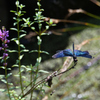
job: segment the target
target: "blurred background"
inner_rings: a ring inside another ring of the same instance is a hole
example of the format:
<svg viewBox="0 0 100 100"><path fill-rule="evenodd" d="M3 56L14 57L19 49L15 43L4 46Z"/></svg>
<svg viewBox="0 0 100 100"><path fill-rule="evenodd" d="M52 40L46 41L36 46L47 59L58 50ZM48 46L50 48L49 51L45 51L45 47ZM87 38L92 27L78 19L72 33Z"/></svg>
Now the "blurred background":
<svg viewBox="0 0 100 100"><path fill-rule="evenodd" d="M57 50L62 50L68 48L68 49L72 49L72 44L74 41L76 49L80 49L85 52L87 49L94 58L92 59L82 58L78 58L78 63L76 67L72 70L59 77L55 78L54 77L52 88L50 88L49 91L47 87L46 89L46 95L39 100L100 100L100 74L99 76L100 68L100 40L100 19L95 17L91 17L86 14L82 12L79 13L80 9L100 17L100 2L96 0L41 0L41 6L44 10L43 15L46 17L53 18L55 22L56 20L61 21L56 23L57 25L54 27L52 27L47 31L53 33L49 36L43 36L42 39L43 39L42 50L48 51L50 53L49 57L48 55L42 55L43 59L42 60L42 64L40 65L40 69L48 70L48 71L52 72L60 68L63 70L66 69L66 66L70 66L74 63L63 65L67 62L70 62L71 60L70 58L66 58L52 59L52 55L56 53ZM16 10L15 3L16 0L0 0L0 20L1 20L0 24L0 28L2 28L2 26L5 26L8 31L11 27L13 27L14 19L13 21L14 14L9 11L12 10ZM22 39L21 41L25 46L31 50L38 48L37 45L37 41L36 36L34 36L34 32L28 28L26 28L27 33L27 37ZM24 4L26 6L23 10L27 11L26 12L24 16L25 18L30 17L33 21L33 17L35 14L35 8L37 8L36 4L37 0L20 0L20 3ZM23 64L27 65L31 63L34 64L36 60L37 54L32 55L30 54L24 54L26 55L24 59L22 60L22 64ZM8 61L8 66L11 67L16 62L17 54L8 54L10 55L10 59ZM15 44L16 43L11 42L9 45L10 49L15 49L17 48ZM10 39L17 36L16 32L12 31L10 31ZM85 26L85 23L90 23L94 25L95 26ZM56 91L51 95L49 94L54 90ZM72 22L66 22L66 20L72 20ZM78 23L74 21L79 21L80 23ZM30 37L31 32L33 35L31 36ZM14 68L12 72L15 72ZM3 74L3 72L1 69L1 73ZM84 22L84 24L83 24L80 22ZM0 55L2 55L1 52ZM73 13L70 12L72 11Z"/></svg>

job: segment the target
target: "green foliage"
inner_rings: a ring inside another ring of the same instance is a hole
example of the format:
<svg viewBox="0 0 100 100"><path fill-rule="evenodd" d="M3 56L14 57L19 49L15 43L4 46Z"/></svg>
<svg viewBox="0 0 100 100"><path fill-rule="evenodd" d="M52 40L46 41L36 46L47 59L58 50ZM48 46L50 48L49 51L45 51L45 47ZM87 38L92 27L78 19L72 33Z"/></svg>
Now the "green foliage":
<svg viewBox="0 0 100 100"><path fill-rule="evenodd" d="M19 4L21 3L17 0L16 1L15 3L17 11L11 10L11 12L15 14L13 18L15 22L13 24L14 28L10 28L11 30L16 31L17 35L17 38L12 38L11 41L16 42L14 43L18 46L17 50L11 50L7 49L8 52L13 54L17 53L18 55L16 62L12 67L15 67L19 69L17 73L11 73L13 72L7 73L7 70L10 70L11 72L11 68L7 68L7 66L0 66L0 68L4 69L5 71L5 75L0 75L0 79L7 87L7 89L5 89L1 88L0 91L4 93L5 92L9 98L11 100L25 100L27 95L30 94L30 100L37 99L40 97L42 97L42 93L45 94L45 91L44 86L52 87L52 84L53 77L64 74L66 72L72 69L76 66L76 63L68 69L66 67L66 70L62 72L55 71L49 75L47 76L50 72L44 69L43 70L44 66L41 67L43 67L42 69L40 68L42 60L42 53L45 54L49 55L50 54L46 51L41 50L42 40L42 36L47 35L51 35L47 33L47 31L51 26L55 26L56 24L55 25L53 21L51 18L48 22L44 22L45 17L44 17L42 13L44 10L45 9L41 9L41 5L40 0L37 1L37 6L39 7L35 9L35 15L33 16L34 20L31 20L30 17L26 18L23 18L23 16L26 12L22 9L26 6L22 4ZM27 27L28 27L37 34L37 44L38 48L34 50L28 50L24 45L20 43L20 41L25 35L26 37L26 31L23 29ZM34 56L34 53L38 54L37 55L36 61L34 65L31 64L27 65L23 65L22 62L24 58L26 53L28 53ZM75 83L78 79L76 80L72 80L68 83L69 85L69 87L73 88L75 84ZM93 24L89 23L81 23L88 26L95 27L99 28L100 26L98 25ZM100 17L98 16L96 16L87 12L86 13L87 15L95 18L100 19ZM1 63L6 63L9 57L5 58L7 59L1 59L4 57L0 57L1 61ZM56 81L57 87L59 86L60 88L59 84L62 84L67 81L60 80L62 82L60 83ZM79 27L73 27L75 28L66 29L66 31L70 30L72 30L70 31L79 29ZM39 90L38 96L35 97L34 92L34 91ZM8 79L12 78L12 76L15 80L15 81L11 83ZM36 30L34 23L38 24L38 29ZM81 99L86 99L89 97L85 96ZM17 90L19 90L22 92L18 93L17 94ZM46 23L45 27L43 27L43 23ZM27 76L25 76L24 73L27 74L29 75ZM99 87L97 86L99 85L95 84L96 87ZM81 30L84 27L80 27ZM56 64L57 66L58 69L58 63ZM53 66L51 64L51 63L49 65ZM81 77L85 77L85 75ZM70 84L73 83L73 85ZM56 87L55 85L54 89ZM73 93L75 91L74 89ZM75 37L74 39L76 39ZM69 65L71 65L70 63ZM64 79L66 80L66 78ZM48 64L47 65L48 67ZM45 76L47 77L44 77ZM68 91L68 88L67 89ZM70 89L69 90L70 92Z"/></svg>
<svg viewBox="0 0 100 100"><path fill-rule="evenodd" d="M11 53L18 53L18 59L16 60L16 64L12 65L12 67L14 67L19 68L19 72L13 75L12 73L7 74L6 77L7 79L13 76L13 77L18 78L19 78L20 82L19 80L20 85L18 86L18 90L20 86L21 91L21 95L19 97L18 95L14 89L15 88L17 88L13 86L13 83L9 83L8 80L5 80L3 75L2 77L1 75L1 81L5 83L6 84L8 83L9 86L8 85L8 94L7 94L10 100L24 100L24 98L20 97L24 95L24 90L25 92L24 88L23 83L24 85L27 81L25 83L26 78L27 79L23 74L22 76L23 72L27 72L30 76L30 81L33 81L33 83L31 83L31 88L36 85L37 85L38 77L39 73L50 73L47 71L39 69L39 66L42 60L41 53L48 54L49 54L48 52L44 51L41 50L42 39L41 36L43 35L47 35L49 34L45 33L49 28L49 27L53 25L53 23L51 19L50 22L48 22L45 29L43 31L42 28L42 23L44 22L44 18L46 18L42 15L42 11L45 11L39 7L41 7L40 1L37 2L38 9L37 7L35 10L36 12L34 17L34 21L32 21L31 22L30 17L26 18L23 18L23 15L27 12L23 11L23 8L26 6L22 4L19 4L21 3L17 0L15 3L17 9L16 11L12 10L10 12L14 13L15 17L13 17L13 18L15 22L13 23L14 27L15 28L9 28L12 30L17 32L18 37L16 38L12 38L11 41L14 41L18 47L18 49L16 50L9 50L8 48L8 52ZM29 28L31 29L37 33L37 37L38 43L37 41L38 48L37 50L33 50L29 51L24 45L20 43L20 39L24 37L25 35L26 37L26 31L23 29L27 27L31 27ZM34 54L32 53L36 52L38 56L36 59L36 61L35 65L31 65L31 64L26 66L21 64L22 59L24 59L24 53L30 53ZM39 88L41 92L44 92L44 89L42 89L43 85L38 85L37 88ZM38 23L38 25L39 31L36 31L34 25L34 23ZM31 95L30 100L32 100L33 96L33 92L31 92ZM2 69L5 69L5 67L1 66ZM11 70L11 68L6 68L9 70ZM1 91L4 91L4 89L1 89ZM36 89L31 90L33 91ZM23 78L24 80L24 81L22 80ZM2 57L1 58L2 60ZM36 73L33 73L34 72ZM10 86L10 89L9 87Z"/></svg>

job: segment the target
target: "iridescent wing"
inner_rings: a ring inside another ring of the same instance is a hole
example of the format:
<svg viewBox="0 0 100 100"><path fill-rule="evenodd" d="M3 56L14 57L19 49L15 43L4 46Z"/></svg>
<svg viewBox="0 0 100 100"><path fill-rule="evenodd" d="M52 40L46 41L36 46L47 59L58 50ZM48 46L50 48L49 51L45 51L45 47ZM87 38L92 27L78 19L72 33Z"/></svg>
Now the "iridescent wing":
<svg viewBox="0 0 100 100"><path fill-rule="evenodd" d="M71 50L69 49L65 49L67 50L63 50L63 52L65 56L69 56L73 57L73 54Z"/></svg>
<svg viewBox="0 0 100 100"><path fill-rule="evenodd" d="M52 56L52 58L58 58L66 56L65 55L64 56L63 51L64 50L60 51Z"/></svg>
<svg viewBox="0 0 100 100"><path fill-rule="evenodd" d="M81 57L92 58L92 56L88 53L90 52L86 51L74 50L74 52L77 57Z"/></svg>
<svg viewBox="0 0 100 100"><path fill-rule="evenodd" d="M57 58L69 56L73 56L73 54L71 50L69 49L65 49L67 50L63 50L57 53L52 56L53 58Z"/></svg>

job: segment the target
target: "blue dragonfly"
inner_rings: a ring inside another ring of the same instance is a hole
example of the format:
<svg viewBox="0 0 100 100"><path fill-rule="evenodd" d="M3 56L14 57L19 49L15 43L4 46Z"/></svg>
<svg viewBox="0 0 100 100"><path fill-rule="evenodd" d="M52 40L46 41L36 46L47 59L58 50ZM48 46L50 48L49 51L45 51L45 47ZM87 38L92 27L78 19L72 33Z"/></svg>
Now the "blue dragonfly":
<svg viewBox="0 0 100 100"><path fill-rule="evenodd" d="M52 58L58 58L65 57L69 57L67 56L73 57L74 62L77 62L77 57L83 57L88 58L92 58L92 57L89 53L88 51L74 50L74 42L73 44L73 52L69 49L62 50L52 56Z"/></svg>

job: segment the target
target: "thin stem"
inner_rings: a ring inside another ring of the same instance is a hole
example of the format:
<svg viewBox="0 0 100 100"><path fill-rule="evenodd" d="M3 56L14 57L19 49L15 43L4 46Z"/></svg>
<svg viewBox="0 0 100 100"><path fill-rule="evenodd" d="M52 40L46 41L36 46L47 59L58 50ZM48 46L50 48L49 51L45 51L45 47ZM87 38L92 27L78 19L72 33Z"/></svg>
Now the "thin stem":
<svg viewBox="0 0 100 100"><path fill-rule="evenodd" d="M37 78L38 74L39 66L37 66L36 74L34 80L33 84L31 84L31 87L33 87L36 83ZM38 19L38 23L39 29L38 35L40 38L41 40L41 27L40 26L41 22L40 22L41 18L39 16L40 19ZM40 56L41 44L39 44L38 47L38 59ZM32 100L32 97L33 91L31 91L31 95L30 100ZM39 12L40 10L40 6L38 6ZM40 2L40 0L37 1ZM32 77L31 80L32 82ZM31 69L31 71L32 71L32 70Z"/></svg>
<svg viewBox="0 0 100 100"><path fill-rule="evenodd" d="M33 77L32 76L32 69L33 69L31 64L31 72L30 81L32 81ZM32 100L32 96L33 92L31 90L31 95L30 100ZM31 82L31 87L33 87L33 83Z"/></svg>
<svg viewBox="0 0 100 100"><path fill-rule="evenodd" d="M91 13L85 11L84 14L85 14L96 19L99 19L100 21L100 16L95 15Z"/></svg>
<svg viewBox="0 0 100 100"><path fill-rule="evenodd" d="M22 94L23 94L23 90L22 79L21 71L21 67L20 54L20 37L19 39L20 34L19 29L19 20L17 20L17 25L18 33L17 31L18 35L18 43L19 41L18 48L18 54L19 66L19 72L20 82ZM19 19L19 16L17 15L17 19ZM17 8L17 12L18 14L18 6ZM17 0L17 1L18 1L19 0Z"/></svg>
<svg viewBox="0 0 100 100"><path fill-rule="evenodd" d="M40 53L41 45L40 43L38 46L38 59L40 57ZM38 33L41 40L41 28L39 28L39 33ZM41 23L40 20L42 19L38 19L38 25L42 24ZM37 78L38 71L38 67L40 66L37 66L36 76ZM38 6L39 12L40 10L40 6ZM40 0L37 1L40 2Z"/></svg>
<svg viewBox="0 0 100 100"><path fill-rule="evenodd" d="M7 76L7 66L5 64L5 77L7 84L6 82L7 88L7 90L9 95L9 99L11 100L11 98L9 88ZM6 64L6 60L5 58L5 62Z"/></svg>

